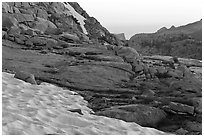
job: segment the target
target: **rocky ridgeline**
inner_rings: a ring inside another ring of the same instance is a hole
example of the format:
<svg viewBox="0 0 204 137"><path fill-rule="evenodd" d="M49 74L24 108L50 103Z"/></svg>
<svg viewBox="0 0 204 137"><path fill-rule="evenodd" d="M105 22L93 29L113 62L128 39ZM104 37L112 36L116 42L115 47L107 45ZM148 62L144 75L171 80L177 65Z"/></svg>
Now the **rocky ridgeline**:
<svg viewBox="0 0 204 137"><path fill-rule="evenodd" d="M82 10L78 3L72 2L67 3L55 2L3 2L2 5L2 34L3 38L11 41L15 41L16 43L24 45L29 48L38 49L42 49L43 46L46 46L50 48L58 48L63 47L68 45L63 43L64 41L69 42L75 42L82 43L80 42L88 43L92 43L98 41L106 41L112 44L120 43L114 35L109 33L105 28L101 26L99 22L94 18L89 16L84 10ZM85 24L81 25L75 14L71 13L71 9L66 8L66 5L72 5L76 10L80 16L84 16L85 20ZM83 32L83 28L84 26L88 33L86 36ZM53 45L50 47L48 46Z"/></svg>
<svg viewBox="0 0 204 137"><path fill-rule="evenodd" d="M130 122L135 122L143 126L147 126L156 128L160 130L177 134L201 134L202 128L202 87L201 76L202 64L197 60L191 60L160 56L142 56L134 49L130 47L124 46L124 43L108 32L95 18L91 17L76 3L58 3L54 2L44 3L8 2L2 4L2 28L3 46L2 65L4 71L16 73L15 77L34 84L38 84L43 81L51 83L74 90L83 96L89 103L89 107L93 109L96 115L102 115L119 119ZM85 28L89 34L85 34L79 22L70 10L65 8L65 4L70 4L75 10L78 13L85 18Z"/></svg>

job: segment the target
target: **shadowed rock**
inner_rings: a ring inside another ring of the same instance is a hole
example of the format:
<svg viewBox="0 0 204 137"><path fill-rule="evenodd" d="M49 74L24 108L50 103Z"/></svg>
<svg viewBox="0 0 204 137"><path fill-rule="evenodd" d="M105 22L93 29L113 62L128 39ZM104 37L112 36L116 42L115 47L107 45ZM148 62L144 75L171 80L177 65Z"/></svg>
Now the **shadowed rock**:
<svg viewBox="0 0 204 137"><path fill-rule="evenodd" d="M14 76L14 77L22 80L29 83L37 85L36 84L38 83L36 83L34 75L27 72L21 71L16 71L15 75Z"/></svg>
<svg viewBox="0 0 204 137"><path fill-rule="evenodd" d="M135 104L133 105L116 106L109 108L105 109L104 111L100 111L95 114L99 115L103 115L106 116L123 120L129 122L135 122L143 126L148 126L155 127L157 124L159 122L166 117L166 113L162 110L154 107L150 107L146 105L139 104Z"/></svg>

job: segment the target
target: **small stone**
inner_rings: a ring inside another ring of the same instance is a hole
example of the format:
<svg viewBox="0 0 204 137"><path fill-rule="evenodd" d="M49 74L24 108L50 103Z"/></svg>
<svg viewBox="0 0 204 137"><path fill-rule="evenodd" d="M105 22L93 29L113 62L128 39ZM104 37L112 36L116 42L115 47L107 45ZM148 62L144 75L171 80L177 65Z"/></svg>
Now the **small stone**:
<svg viewBox="0 0 204 137"><path fill-rule="evenodd" d="M81 109L72 109L68 111L72 112L76 112L82 115L84 114L82 113Z"/></svg>

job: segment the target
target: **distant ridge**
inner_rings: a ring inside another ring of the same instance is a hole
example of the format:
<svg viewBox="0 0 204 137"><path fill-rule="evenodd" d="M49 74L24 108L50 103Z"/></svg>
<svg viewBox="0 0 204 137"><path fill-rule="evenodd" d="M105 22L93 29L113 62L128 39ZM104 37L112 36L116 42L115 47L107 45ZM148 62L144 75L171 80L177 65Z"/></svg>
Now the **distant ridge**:
<svg viewBox="0 0 204 137"><path fill-rule="evenodd" d="M128 42L129 46L134 48L139 52L144 55L159 55L176 56L180 57L189 58L202 59L202 18L201 20L185 25L180 26L176 27L172 25L168 30L165 26L159 29L159 30L154 33L144 33L136 34L130 38Z"/></svg>

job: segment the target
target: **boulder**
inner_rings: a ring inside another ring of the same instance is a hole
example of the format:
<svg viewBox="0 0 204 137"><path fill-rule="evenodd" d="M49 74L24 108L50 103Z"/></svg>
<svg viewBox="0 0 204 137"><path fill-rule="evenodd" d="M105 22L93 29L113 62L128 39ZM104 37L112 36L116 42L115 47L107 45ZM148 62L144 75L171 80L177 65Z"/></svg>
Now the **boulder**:
<svg viewBox="0 0 204 137"><path fill-rule="evenodd" d="M36 84L38 83L36 83L34 75L24 71L16 71L15 76L14 74L14 78L17 78L29 83L37 85Z"/></svg>
<svg viewBox="0 0 204 137"><path fill-rule="evenodd" d="M187 121L185 125L186 127L189 131L199 132L202 132L202 124L197 122L188 121L188 123Z"/></svg>
<svg viewBox="0 0 204 137"><path fill-rule="evenodd" d="M29 2L21 2L21 7L25 8L29 8L30 7Z"/></svg>
<svg viewBox="0 0 204 137"><path fill-rule="evenodd" d="M162 107L167 111L171 112L171 111L179 113L182 112L180 113L185 113L193 115L194 113L194 108L195 107L191 106L188 105L175 102L170 102L169 105L165 106Z"/></svg>
<svg viewBox="0 0 204 137"><path fill-rule="evenodd" d="M131 62L132 68L133 66L133 70L136 74L137 73L144 70L143 65L143 63L137 60L134 60L132 64Z"/></svg>
<svg viewBox="0 0 204 137"><path fill-rule="evenodd" d="M13 12L16 13L21 13L19 9L15 7L13 7Z"/></svg>
<svg viewBox="0 0 204 137"><path fill-rule="evenodd" d="M181 128L177 130L176 129L176 134L180 135L184 135L188 133L188 131L182 128Z"/></svg>
<svg viewBox="0 0 204 137"><path fill-rule="evenodd" d="M23 45L27 39L24 35L19 35L21 34L17 35L13 35L15 36L15 42L19 44L22 44Z"/></svg>
<svg viewBox="0 0 204 137"><path fill-rule="evenodd" d="M6 3L7 2L2 2L2 13L13 13L13 7Z"/></svg>
<svg viewBox="0 0 204 137"><path fill-rule="evenodd" d="M25 14L33 15L34 14L34 10L29 8L27 9L19 8L20 13Z"/></svg>
<svg viewBox="0 0 204 137"><path fill-rule="evenodd" d="M101 115L105 116L120 119L129 122L134 122L142 126L148 126L153 127L158 126L156 125L166 117L166 113L162 110L158 108L152 107L146 105L138 104L134 104L132 105L114 106L110 108L108 108L103 111L96 112L97 115Z"/></svg>
<svg viewBox="0 0 204 137"><path fill-rule="evenodd" d="M158 67L157 68L157 75L165 75L163 74L167 73L167 69L165 69L165 67L160 66Z"/></svg>
<svg viewBox="0 0 204 137"><path fill-rule="evenodd" d="M7 4L13 7L15 4L15 2L6 2Z"/></svg>
<svg viewBox="0 0 204 137"><path fill-rule="evenodd" d="M22 45L26 43L21 39L17 37L15 37L15 42Z"/></svg>
<svg viewBox="0 0 204 137"><path fill-rule="evenodd" d="M50 27L48 28L47 28L45 32L44 33L44 34L51 35L57 35L62 34L62 30L60 28L56 28L52 27L53 28Z"/></svg>
<svg viewBox="0 0 204 137"><path fill-rule="evenodd" d="M154 67L149 67L149 72L152 78L153 77L156 75L157 71Z"/></svg>
<svg viewBox="0 0 204 137"><path fill-rule="evenodd" d="M54 39L50 38L44 38L44 39L46 42L46 47L48 48L52 48L56 46L58 42Z"/></svg>
<svg viewBox="0 0 204 137"><path fill-rule="evenodd" d="M15 18L16 18L18 22L23 23L21 22L25 22L32 21L30 22L34 21L34 19L33 15L28 14L16 13L14 14L13 14Z"/></svg>
<svg viewBox="0 0 204 137"><path fill-rule="evenodd" d="M169 77L172 77L180 79L183 78L183 74L182 71L178 70L172 70L174 69L170 70L165 74Z"/></svg>
<svg viewBox="0 0 204 137"><path fill-rule="evenodd" d="M8 35L8 38L7 39L14 42L15 40L15 39L14 35Z"/></svg>
<svg viewBox="0 0 204 137"><path fill-rule="evenodd" d="M119 33L121 34L114 34L116 38L119 38L117 39L121 40L125 41L126 40L125 35L124 33Z"/></svg>
<svg viewBox="0 0 204 137"><path fill-rule="evenodd" d="M8 32L8 35L20 35L21 31L21 29L20 28L16 26L12 26Z"/></svg>
<svg viewBox="0 0 204 137"><path fill-rule="evenodd" d="M188 92L186 93L197 93L198 96L201 92L202 94L202 88L201 83L195 83L197 82L193 80L193 78L186 80L180 79L182 80L173 80L173 81L169 83L169 88L172 90L180 90L184 92L184 93Z"/></svg>
<svg viewBox="0 0 204 137"><path fill-rule="evenodd" d="M47 43L46 42L43 38L39 37L35 36L37 37L33 37L28 40L30 41L34 44L32 45L39 46L46 46Z"/></svg>
<svg viewBox="0 0 204 137"><path fill-rule="evenodd" d="M24 30L23 31L22 29L21 34L32 36L36 36L37 35L34 30L29 28L30 29Z"/></svg>
<svg viewBox="0 0 204 137"><path fill-rule="evenodd" d="M100 55L88 55L84 56L84 58L97 61L106 61L119 62L123 62L122 58L118 57L119 56L114 56Z"/></svg>
<svg viewBox="0 0 204 137"><path fill-rule="evenodd" d="M91 48L81 47L68 47L67 50L70 56L71 55L83 55L81 54L90 55L98 55L103 53L104 52L98 49L94 48L89 47Z"/></svg>
<svg viewBox="0 0 204 137"><path fill-rule="evenodd" d="M107 50L114 50L115 45L107 44L106 45Z"/></svg>
<svg viewBox="0 0 204 137"><path fill-rule="evenodd" d="M76 41L79 41L79 37L76 35L68 33L69 32L64 32L64 33L60 35L60 39L61 39L68 42L74 41L72 42Z"/></svg>
<svg viewBox="0 0 204 137"><path fill-rule="evenodd" d="M37 8L37 17L39 17L47 20L48 18L48 13L43 9Z"/></svg>
<svg viewBox="0 0 204 137"><path fill-rule="evenodd" d="M34 27L32 28L40 31L43 33L46 33L44 32L48 29L56 29L57 28L53 23L48 20L41 18L37 17L37 22L36 20Z"/></svg>
<svg viewBox="0 0 204 137"><path fill-rule="evenodd" d="M69 109L71 110L67 110L71 112L76 112L81 115L83 115L82 111L80 110L82 109Z"/></svg>
<svg viewBox="0 0 204 137"><path fill-rule="evenodd" d="M2 31L2 39L6 39L7 35L7 32L6 31Z"/></svg>
<svg viewBox="0 0 204 137"><path fill-rule="evenodd" d="M18 22L13 16L9 14L3 13L2 16L2 28L6 28L8 30L13 26L17 26Z"/></svg>
<svg viewBox="0 0 204 137"><path fill-rule="evenodd" d="M29 40L27 40L26 42L25 40L25 45L28 47L32 47L33 46L33 42Z"/></svg>
<svg viewBox="0 0 204 137"><path fill-rule="evenodd" d="M202 97L195 97L191 98L193 105L195 108L195 113L200 114L202 114Z"/></svg>
<svg viewBox="0 0 204 137"><path fill-rule="evenodd" d="M22 2L14 2L15 7L20 8L22 4Z"/></svg>
<svg viewBox="0 0 204 137"><path fill-rule="evenodd" d="M70 44L64 41L60 40L58 40L57 43L58 46L65 48L71 47Z"/></svg>
<svg viewBox="0 0 204 137"><path fill-rule="evenodd" d="M128 47L127 47L120 46L116 47L116 54L121 57L125 58L126 61L130 63L134 61L135 60L140 60L141 58L139 54L134 48Z"/></svg>
<svg viewBox="0 0 204 137"><path fill-rule="evenodd" d="M35 30L37 30L41 32L42 33L43 33L47 30L48 26L48 24L44 22L45 23L39 22L35 22L35 24L33 28Z"/></svg>
<svg viewBox="0 0 204 137"><path fill-rule="evenodd" d="M59 2L53 2L51 6L54 8L56 14L57 13L62 14L65 9L65 7L63 3Z"/></svg>

